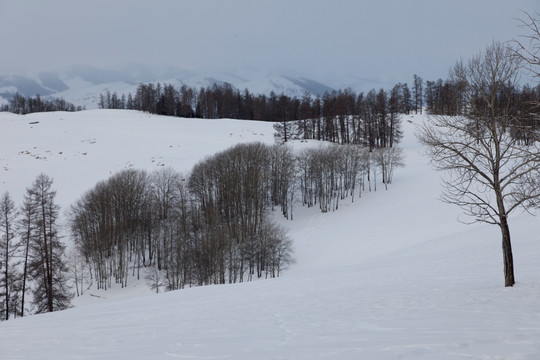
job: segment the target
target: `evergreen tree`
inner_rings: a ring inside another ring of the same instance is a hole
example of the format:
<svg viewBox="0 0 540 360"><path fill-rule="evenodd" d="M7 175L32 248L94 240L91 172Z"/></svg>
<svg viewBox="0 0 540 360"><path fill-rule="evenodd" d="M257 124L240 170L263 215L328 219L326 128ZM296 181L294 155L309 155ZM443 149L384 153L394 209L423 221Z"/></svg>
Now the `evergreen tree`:
<svg viewBox="0 0 540 360"><path fill-rule="evenodd" d="M33 282L32 292L34 305L37 313L49 312L66 309L70 306L70 300L72 296L67 285L67 267L64 261L64 246L59 237L59 228L58 219L59 207L54 201L57 192L52 189L53 179L42 173L34 181L31 188L27 189L26 205L32 210L31 224L33 224L29 241L29 257L28 268L30 278Z"/></svg>
<svg viewBox="0 0 540 360"><path fill-rule="evenodd" d="M8 320L11 314L17 315L17 305L14 300L18 298L18 280L20 277L18 273L16 255L17 248L14 241L15 237L15 222L18 214L14 203L7 191L0 199L0 293L0 299L2 299L0 306L1 319Z"/></svg>

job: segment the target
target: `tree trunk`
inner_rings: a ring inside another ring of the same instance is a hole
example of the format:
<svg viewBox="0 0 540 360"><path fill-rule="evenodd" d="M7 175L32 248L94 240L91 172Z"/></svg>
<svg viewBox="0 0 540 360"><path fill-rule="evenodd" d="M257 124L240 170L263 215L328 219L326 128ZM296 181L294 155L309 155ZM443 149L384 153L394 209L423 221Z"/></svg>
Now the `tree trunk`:
<svg viewBox="0 0 540 360"><path fill-rule="evenodd" d="M9 244L10 238L9 227L5 227L7 228L6 233L5 256L4 262L5 270L4 274L5 288L4 287L5 295L5 320L9 320L10 306L10 301L9 266Z"/></svg>
<svg viewBox="0 0 540 360"><path fill-rule="evenodd" d="M511 244L510 233L508 223L506 217L502 217L500 226L502 235L502 245L504 268L505 286L510 287L515 284L513 262L513 258Z"/></svg>
<svg viewBox="0 0 540 360"><path fill-rule="evenodd" d="M495 189L499 219L500 220L499 225L501 230L502 240L502 246L504 270L505 283L505 287L510 287L515 284L512 252L510 232L508 223L507 214L504 203L502 192L500 191L499 174L495 173Z"/></svg>
<svg viewBox="0 0 540 360"><path fill-rule="evenodd" d="M23 317L24 315L25 299L26 287L28 272L29 249L30 233L30 229L28 229L25 240L26 242L25 246L24 265L23 270L22 289L21 308L21 312L20 316Z"/></svg>

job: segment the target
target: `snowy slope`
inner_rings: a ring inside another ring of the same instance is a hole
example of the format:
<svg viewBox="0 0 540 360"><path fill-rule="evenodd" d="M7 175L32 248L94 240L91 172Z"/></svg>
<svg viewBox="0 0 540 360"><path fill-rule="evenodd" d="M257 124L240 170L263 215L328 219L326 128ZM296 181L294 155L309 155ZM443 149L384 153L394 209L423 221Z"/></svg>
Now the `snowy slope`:
<svg viewBox="0 0 540 360"><path fill-rule="evenodd" d="M123 169L133 167L150 170L163 166L170 166L180 171L187 171L206 156L225 149L239 142L263 141L273 143L273 129L271 123L231 120L206 120L156 116L135 111L113 110L89 110L73 113L62 112L33 114L23 116L0 112L0 190L8 189L14 198L22 198L22 194L40 172L44 172L53 177L58 191L57 200L63 208L67 207L98 182Z"/></svg>
<svg viewBox="0 0 540 360"><path fill-rule="evenodd" d="M389 191L366 192L353 203L343 201L338 211L323 215L315 209L296 207L293 221L287 221L276 215L294 240L298 262L279 279L232 285L203 287L156 295L149 293L141 282L126 289L77 300L78 307L63 312L34 316L0 323L0 358L4 359L219 359L539 359L540 355L540 258L539 220L521 213L509 220L513 237L517 285L513 288L504 288L499 234L496 228L485 225L466 226L456 221L460 210L437 201L440 190L438 176L428 165L413 135L414 125L423 119L419 116L404 117L406 168L398 170ZM122 168L132 166L150 170L164 163L184 172L203 157L241 141L273 142L271 124L228 120L191 120L161 117L135 112L95 110L72 114L58 113L21 116L0 113L0 191L8 190L17 201L39 171L44 171L55 179L59 202L64 209L97 181Z"/></svg>

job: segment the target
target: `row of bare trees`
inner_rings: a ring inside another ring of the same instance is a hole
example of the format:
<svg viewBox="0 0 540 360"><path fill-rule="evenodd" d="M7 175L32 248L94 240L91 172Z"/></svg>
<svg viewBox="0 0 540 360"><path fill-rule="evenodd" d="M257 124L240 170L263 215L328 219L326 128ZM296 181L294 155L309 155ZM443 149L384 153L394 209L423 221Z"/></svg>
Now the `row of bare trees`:
<svg viewBox="0 0 540 360"><path fill-rule="evenodd" d="M340 144L355 144L367 147L371 150L380 147L391 147L398 144L402 136L400 114L408 113L413 110L410 92L405 84L397 84L389 93L382 89L378 91L370 90L365 97L363 93L357 94L350 90L326 93L321 100L317 99L313 102L308 95L301 102L302 116L297 120L286 117L276 119L275 129L277 138L283 142L293 139L311 139L322 140Z"/></svg>
<svg viewBox="0 0 540 360"><path fill-rule="evenodd" d="M8 111L13 113L22 115L32 113L41 112L64 111L73 112L82 110L85 108L81 106L76 106L62 98L49 98L43 99L39 94L33 97L26 97L17 92L9 101L9 103L0 107L0 111Z"/></svg>
<svg viewBox="0 0 540 360"><path fill-rule="evenodd" d="M488 110L484 101L481 93L470 94L468 87L468 83L463 81L458 74L452 71L448 80L439 79L435 81L426 81L424 88L425 92L424 96L426 109L431 115L448 115L452 116L463 115L467 115L470 111L472 102L474 104L474 108L478 111L484 112ZM539 110L536 104L540 101L540 84L533 87L528 84L522 86L517 82L498 87L496 98L497 100L492 105L503 111L510 104L509 110L515 118L527 119L530 124L530 114L538 114Z"/></svg>
<svg viewBox="0 0 540 360"><path fill-rule="evenodd" d="M139 84L135 94L121 95L109 92L101 95L99 104L100 108L130 109L171 116L209 118L227 118L257 120L277 122L278 134L285 141L293 137L322 140L343 144L361 144L373 148L391 146L398 143L401 136L401 132L398 114L421 110L422 103L420 95L422 83L420 77L415 77L416 84L412 95L407 84L396 84L389 93L381 88L378 92L374 89L366 93L357 93L350 89L328 92L321 97L312 97L307 91L301 99L272 92L268 95L257 95L250 93L247 89L241 92L227 83L217 84L197 90L184 85L179 90L168 84Z"/></svg>
<svg viewBox="0 0 540 360"><path fill-rule="evenodd" d="M8 192L4 193L0 199L0 315L2 320L23 316L29 311L37 313L50 312L64 309L70 306L71 293L68 287L67 268L64 253L65 248L59 235L58 206L55 202L56 191L52 189L53 180L44 174L40 174L26 193L21 207L16 206Z"/></svg>
<svg viewBox="0 0 540 360"><path fill-rule="evenodd" d="M72 235L81 254L88 264L92 278L99 288L107 289L114 282L126 287L129 276L139 276L143 267L155 267L156 271L151 272L151 285L158 291L161 283L168 291L193 286L249 281L255 278L276 277L294 261L291 241L283 229L272 222L268 216L270 209L278 209L286 217L292 219L294 203L301 198L302 205L313 206L318 204L322 212L337 210L339 202L347 197L354 198L356 189L360 192L368 181L370 190L378 173L386 185L391 182L393 168L403 165L399 148L387 148L372 152L354 145L346 146L331 145L303 151L296 155L286 146L253 143L238 145L205 159L194 166L189 176L184 176L171 169L162 169L151 174L138 170L125 170L99 183L71 207L69 219Z"/></svg>
<svg viewBox="0 0 540 360"><path fill-rule="evenodd" d="M350 197L353 202L356 190L359 197L367 187L369 191L376 190L377 176L379 175L386 189L392 181L394 169L404 165L401 148L380 148L370 152L368 148L364 148L353 145L345 145L341 146L332 145L324 147L309 148L302 151L296 159L297 165L297 180L301 195L302 204L309 207L318 205L322 212L334 211L338 209L340 201Z"/></svg>
<svg viewBox="0 0 540 360"><path fill-rule="evenodd" d="M266 211L271 197L268 193L269 169L268 165L271 149L261 144L237 145L196 165L187 178L169 168L149 174L139 170L125 170L98 184L71 207L70 220L72 233L82 254L90 266L91 275L99 288L109 288L113 280L125 287L130 274L139 276L141 268L154 265L164 275L166 288L172 290L190 286L251 280L253 276L262 277L275 277L293 261L291 242L283 230L268 219Z"/></svg>

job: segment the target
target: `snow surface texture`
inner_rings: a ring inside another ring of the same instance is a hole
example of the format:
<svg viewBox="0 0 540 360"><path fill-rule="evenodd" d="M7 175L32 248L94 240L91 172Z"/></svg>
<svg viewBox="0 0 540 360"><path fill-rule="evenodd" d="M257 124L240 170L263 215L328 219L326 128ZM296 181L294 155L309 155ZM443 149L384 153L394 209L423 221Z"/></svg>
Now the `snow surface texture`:
<svg viewBox="0 0 540 360"><path fill-rule="evenodd" d="M143 282L132 282L127 289L91 290L75 301L76 307L66 311L23 318L0 323L0 359L400 359L540 359L540 257L539 220L526 214L519 214L509 220L513 239L517 285L513 288L504 288L499 232L496 227L485 225L466 226L456 221L460 210L437 200L440 192L439 177L430 167L413 135L415 124L423 121L423 116L404 116L406 168L397 170L388 192L381 185L376 192L364 193L360 199L342 202L338 211L325 214L296 205L293 222L276 215L294 240L298 263L277 279L238 284L195 288L161 294L151 294ZM41 170L54 178L60 206L65 209L98 181L123 168L133 167L151 170L163 164L185 172L206 156L242 141L273 142L272 124L230 120L203 120L160 117L136 112L95 110L76 113L56 113L19 116L0 112L0 191L9 190L13 198L20 203L24 190ZM303 147L306 143L295 143L293 147Z"/></svg>

